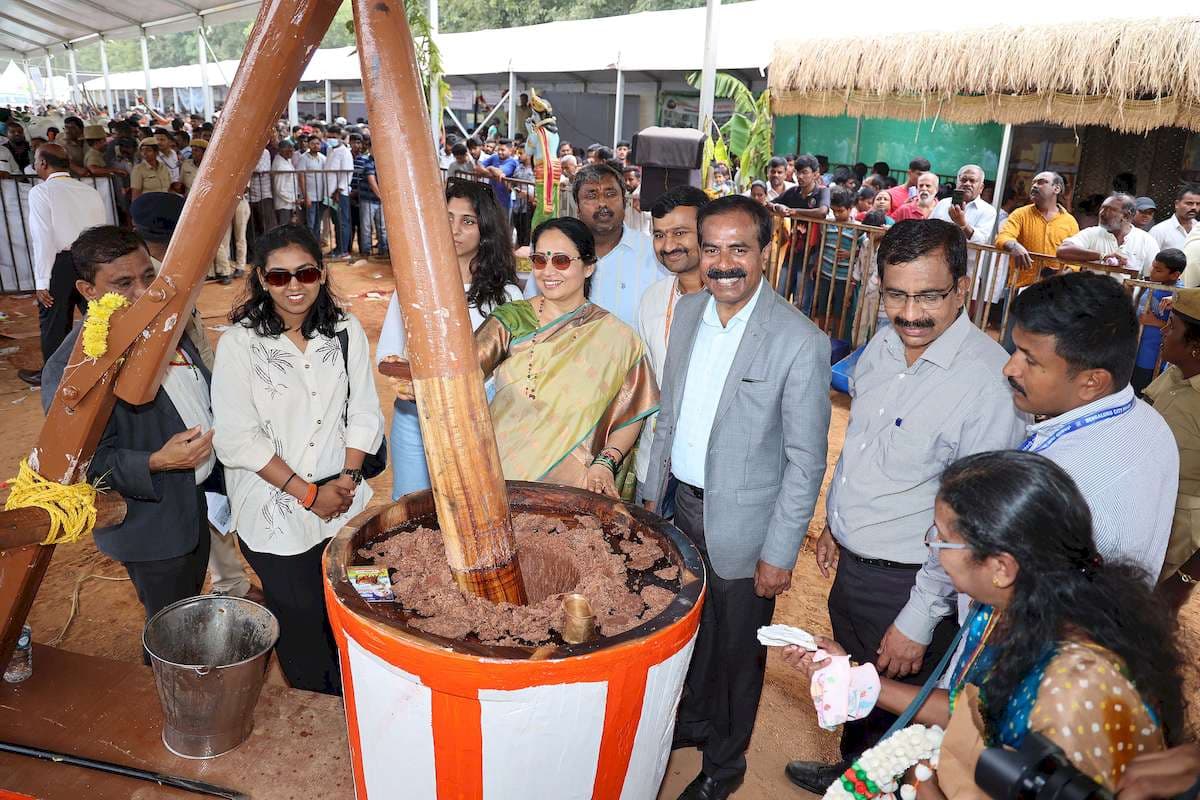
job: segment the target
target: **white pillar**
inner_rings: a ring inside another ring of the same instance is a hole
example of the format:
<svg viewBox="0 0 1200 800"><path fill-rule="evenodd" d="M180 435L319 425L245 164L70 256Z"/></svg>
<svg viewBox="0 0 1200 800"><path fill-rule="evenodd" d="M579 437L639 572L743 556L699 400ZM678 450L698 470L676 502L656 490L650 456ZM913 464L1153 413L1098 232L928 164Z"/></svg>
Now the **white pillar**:
<svg viewBox="0 0 1200 800"><path fill-rule="evenodd" d="M57 95L54 83L54 76L50 52L48 48L45 53L45 67L47 87L47 97L50 102L57 102Z"/></svg>
<svg viewBox="0 0 1200 800"><path fill-rule="evenodd" d="M29 62L28 59L23 59L22 62L23 73L26 80L27 91L29 95L29 105L31 109L38 103L35 94L35 88L31 78Z"/></svg>
<svg viewBox="0 0 1200 800"><path fill-rule="evenodd" d="M441 74L432 72L429 76L429 103L430 125L433 140L440 156L441 152L438 145L441 135L443 113L440 103L440 92ZM434 47L439 28L439 0L429 0L428 22L430 33L430 45Z"/></svg>
<svg viewBox="0 0 1200 800"><path fill-rule="evenodd" d="M165 100L164 89L160 86L158 89L158 106L159 110L165 110Z"/></svg>
<svg viewBox="0 0 1200 800"><path fill-rule="evenodd" d="M624 101L625 79L624 74L618 63L616 74L616 88L614 112L613 147L615 149L622 136Z"/></svg>
<svg viewBox="0 0 1200 800"><path fill-rule="evenodd" d="M173 86L171 90L172 94L172 109L173 113L179 113L179 104L178 91L177 87Z"/></svg>
<svg viewBox="0 0 1200 800"><path fill-rule="evenodd" d="M715 89L715 78L717 55L717 43L716 18L720 5L720 0L707 0L706 9L706 24L703 65L701 79L699 110L699 125L706 134L709 130L709 125L713 117Z"/></svg>
<svg viewBox="0 0 1200 800"><path fill-rule="evenodd" d="M68 54L69 69L70 99L77 105L80 101L81 92L78 83L78 77L76 65L75 51L73 46L68 46L67 50Z"/></svg>
<svg viewBox="0 0 1200 800"><path fill-rule="evenodd" d="M150 108L153 104L152 94L153 88L151 82L150 63L148 53L147 36L143 33L140 38L140 44L145 92L143 96L147 107Z"/></svg>
<svg viewBox="0 0 1200 800"><path fill-rule="evenodd" d="M325 121L328 123L332 121L334 117L332 110L332 91L331 80L325 78L324 82L325 96Z"/></svg>
<svg viewBox="0 0 1200 800"><path fill-rule="evenodd" d="M99 37L99 48L105 95L105 103L108 108L110 114L112 113L114 100L110 84L110 80L106 46L104 37Z"/></svg>
<svg viewBox="0 0 1200 800"><path fill-rule="evenodd" d="M1011 153L1012 135L1012 125L1006 123L1003 130L1001 146L998 162L998 166L993 193L993 206L999 210L1003 202ZM999 220L999 213L997 215L989 241L993 241L998 232Z"/></svg>
<svg viewBox="0 0 1200 800"><path fill-rule="evenodd" d="M509 139L513 138L515 134L517 99L516 82L516 77L510 66L508 85L508 131L507 135Z"/></svg>
<svg viewBox="0 0 1200 800"><path fill-rule="evenodd" d="M292 126L299 124L298 97L297 91L295 89L290 97L288 109L289 124Z"/></svg>
<svg viewBox="0 0 1200 800"><path fill-rule="evenodd" d="M210 121L213 116L213 99L207 71L207 48L203 30L203 20L197 26L197 40L199 55L199 64L202 82L203 115L205 121Z"/></svg>

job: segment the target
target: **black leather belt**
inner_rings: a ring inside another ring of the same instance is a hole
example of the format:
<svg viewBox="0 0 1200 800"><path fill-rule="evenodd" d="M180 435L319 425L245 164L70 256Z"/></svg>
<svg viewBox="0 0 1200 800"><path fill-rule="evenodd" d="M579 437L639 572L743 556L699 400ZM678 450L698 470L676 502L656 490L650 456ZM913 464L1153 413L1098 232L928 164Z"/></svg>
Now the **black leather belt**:
<svg viewBox="0 0 1200 800"><path fill-rule="evenodd" d="M909 571L915 572L920 570L922 565L918 564L906 564L883 559L863 557L843 547L841 547L841 554L848 556L856 562L869 566L889 569Z"/></svg>
<svg viewBox="0 0 1200 800"><path fill-rule="evenodd" d="M704 489L687 483L680 480L676 477L676 479L680 488L690 493L694 497L702 500L704 497Z"/></svg>

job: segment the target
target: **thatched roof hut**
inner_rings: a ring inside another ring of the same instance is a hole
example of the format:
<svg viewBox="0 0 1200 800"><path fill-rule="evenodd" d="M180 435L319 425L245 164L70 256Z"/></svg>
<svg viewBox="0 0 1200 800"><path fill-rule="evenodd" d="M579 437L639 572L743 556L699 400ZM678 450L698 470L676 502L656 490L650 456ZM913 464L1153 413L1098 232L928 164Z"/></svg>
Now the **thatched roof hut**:
<svg viewBox="0 0 1200 800"><path fill-rule="evenodd" d="M1075 24L1003 26L970 30L902 34L902 48L896 34L778 42L768 73L775 114L932 119L966 123L995 122L1015 124L1042 122L1065 126L1100 125L1137 134L1168 125L1200 131L1200 15L1139 20L1103 20Z"/></svg>

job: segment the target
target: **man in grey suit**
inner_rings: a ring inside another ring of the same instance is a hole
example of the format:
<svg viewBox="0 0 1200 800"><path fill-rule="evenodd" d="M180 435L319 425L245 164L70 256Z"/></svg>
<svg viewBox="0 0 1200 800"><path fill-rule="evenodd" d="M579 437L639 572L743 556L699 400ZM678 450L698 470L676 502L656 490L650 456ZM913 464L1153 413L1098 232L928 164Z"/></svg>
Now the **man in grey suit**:
<svg viewBox="0 0 1200 800"><path fill-rule="evenodd" d="M701 624L677 720L676 745L698 744L703 752L703 770L680 796L681 800L724 800L742 781L746 768L745 752L751 736L763 683L766 650L757 643L756 630L771 621L776 596L789 588L797 554L806 535L826 467L827 438L830 415L830 342L815 325L767 286L762 278L772 226L768 212L749 198L732 196L713 201L698 212L702 269L709 290L679 298L661 379L662 401L642 497L650 510L663 504L671 476L675 477L675 523L698 546L705 562L708 583Z"/></svg>

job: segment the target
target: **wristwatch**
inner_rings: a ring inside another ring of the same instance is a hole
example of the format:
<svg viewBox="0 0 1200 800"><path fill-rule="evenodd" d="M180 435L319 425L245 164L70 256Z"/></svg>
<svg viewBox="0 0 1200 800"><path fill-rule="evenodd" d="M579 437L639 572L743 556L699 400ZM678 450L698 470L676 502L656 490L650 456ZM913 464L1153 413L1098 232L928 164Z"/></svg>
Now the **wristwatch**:
<svg viewBox="0 0 1200 800"><path fill-rule="evenodd" d="M362 469L344 469L341 474L350 476L356 485L361 484L363 477Z"/></svg>

